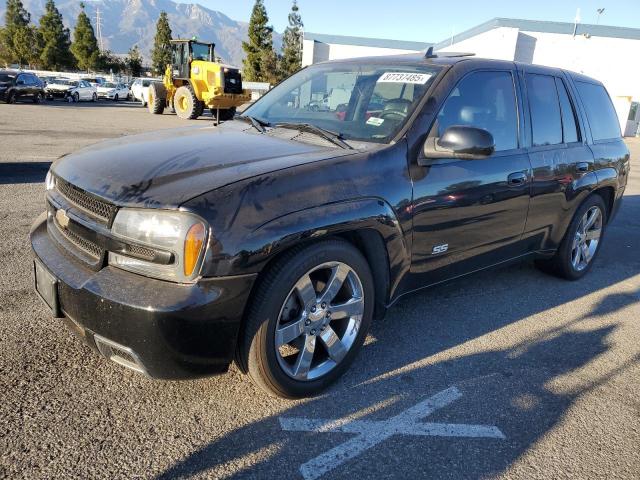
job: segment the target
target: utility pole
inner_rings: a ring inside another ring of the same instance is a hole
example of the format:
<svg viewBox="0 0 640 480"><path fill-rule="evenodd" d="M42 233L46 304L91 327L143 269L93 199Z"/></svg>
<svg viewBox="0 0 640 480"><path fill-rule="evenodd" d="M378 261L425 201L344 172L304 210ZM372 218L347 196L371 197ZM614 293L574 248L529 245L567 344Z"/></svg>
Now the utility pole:
<svg viewBox="0 0 640 480"><path fill-rule="evenodd" d="M96 15L95 19L96 25L96 34L98 42L99 50L103 52L104 48L102 33L102 20L101 15L100 8L98 5L96 8Z"/></svg>
<svg viewBox="0 0 640 480"><path fill-rule="evenodd" d="M597 11L597 24L599 24L600 18L603 13L605 10L605 8L598 8Z"/></svg>

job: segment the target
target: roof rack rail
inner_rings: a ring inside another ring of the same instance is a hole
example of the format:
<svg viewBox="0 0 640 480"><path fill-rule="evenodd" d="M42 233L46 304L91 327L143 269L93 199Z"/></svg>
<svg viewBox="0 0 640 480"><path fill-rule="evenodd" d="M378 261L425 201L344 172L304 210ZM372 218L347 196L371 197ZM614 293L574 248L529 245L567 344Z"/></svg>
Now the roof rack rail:
<svg viewBox="0 0 640 480"><path fill-rule="evenodd" d="M435 53L433 50L433 46L429 46L424 52L424 59L437 58L451 58L460 57L475 56L475 53L465 52L443 52Z"/></svg>

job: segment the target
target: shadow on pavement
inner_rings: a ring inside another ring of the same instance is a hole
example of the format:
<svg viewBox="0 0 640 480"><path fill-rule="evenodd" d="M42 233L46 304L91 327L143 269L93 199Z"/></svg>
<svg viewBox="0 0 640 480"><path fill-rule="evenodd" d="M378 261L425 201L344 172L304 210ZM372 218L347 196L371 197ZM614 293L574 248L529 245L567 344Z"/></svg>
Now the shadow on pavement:
<svg viewBox="0 0 640 480"><path fill-rule="evenodd" d="M425 419L430 422L495 425L504 433L506 439L395 435L346 461L331 457L327 478L485 478L505 472L523 454L563 420L567 412L579 398L640 363L640 354L630 354L613 369L597 369L588 376L579 371L599 360L611 349L610 335L618 328L617 322L602 323L603 316L617 312L639 301L640 291L608 293L586 313L560 317L550 310L630 279L640 273L640 258L619 255L620 250L637 251L640 247L640 235L629 236L629 221L636 234L640 212L640 196L628 196L618 218L608 227L607 240L591 273L581 281L569 282L550 277L524 265L495 272L485 272L443 287L428 290L401 301L384 320L374 324L371 334L375 340L364 347L349 373L323 396L297 404L281 412L221 436L156 477L164 479L207 475L223 478L301 478L300 467L307 464L305 479L320 478L324 472L308 465L315 458L355 437L353 433L282 431L280 418L336 419L385 420L454 385L463 397ZM489 338L500 329L501 346ZM515 298L514 290L529 292L527 298ZM456 347L456 355L446 355L447 350ZM498 275L507 276L498 283L493 281Z"/></svg>

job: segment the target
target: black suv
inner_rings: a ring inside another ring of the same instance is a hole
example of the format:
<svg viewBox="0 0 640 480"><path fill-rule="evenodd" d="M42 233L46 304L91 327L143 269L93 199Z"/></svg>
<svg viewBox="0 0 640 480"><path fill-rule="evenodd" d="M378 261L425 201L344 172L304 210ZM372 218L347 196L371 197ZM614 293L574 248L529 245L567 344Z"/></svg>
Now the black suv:
<svg viewBox="0 0 640 480"><path fill-rule="evenodd" d="M310 66L284 81L235 119L218 128L197 126L112 140L55 161L46 180L46 209L31 229L36 288L43 300L87 343L109 359L157 378L183 378L226 371L232 359L264 389L286 398L315 394L343 374L361 347L371 323L404 294L511 260L533 258L543 269L574 281L591 269L607 225L619 207L631 164L612 103L602 84L585 76L552 68L464 57L442 58L429 54L344 60Z"/></svg>
<svg viewBox="0 0 640 480"><path fill-rule="evenodd" d="M44 98L44 83L34 74L22 72L18 72L9 70L0 70L0 100L4 100L7 103L14 103L19 100L27 98L36 103L40 103Z"/></svg>

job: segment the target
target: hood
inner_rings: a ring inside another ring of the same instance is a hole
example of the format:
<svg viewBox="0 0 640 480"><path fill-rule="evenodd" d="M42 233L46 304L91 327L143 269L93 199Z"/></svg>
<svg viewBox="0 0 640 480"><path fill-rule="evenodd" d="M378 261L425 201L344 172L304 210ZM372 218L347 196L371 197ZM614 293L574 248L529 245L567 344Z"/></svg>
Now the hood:
<svg viewBox="0 0 640 480"><path fill-rule="evenodd" d="M67 90L76 87L69 85L60 84L52 83L48 83L46 87L47 89L60 90Z"/></svg>
<svg viewBox="0 0 640 480"><path fill-rule="evenodd" d="M234 121L219 127L190 127L160 131L115 139L87 147L71 155L65 156L53 163L52 170L54 174L83 189L121 206L176 207L188 200L209 191L243 179L305 163L351 154L357 151L323 146L312 145L256 133L248 133L246 123Z"/></svg>

